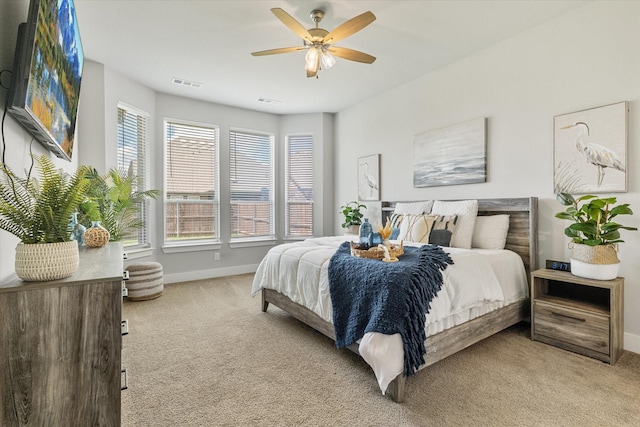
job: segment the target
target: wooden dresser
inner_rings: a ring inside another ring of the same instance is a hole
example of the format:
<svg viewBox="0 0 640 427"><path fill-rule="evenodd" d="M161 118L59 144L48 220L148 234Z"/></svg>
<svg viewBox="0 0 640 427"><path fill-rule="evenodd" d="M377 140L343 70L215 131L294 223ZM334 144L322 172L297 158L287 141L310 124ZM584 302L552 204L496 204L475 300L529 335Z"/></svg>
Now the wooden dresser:
<svg viewBox="0 0 640 427"><path fill-rule="evenodd" d="M623 312L624 278L618 278L611 280L595 280L578 277L568 272L542 269L534 271L531 275L532 290L531 295L531 338L610 363L615 364L623 351Z"/></svg>
<svg viewBox="0 0 640 427"><path fill-rule="evenodd" d="M0 284L0 426L119 426L121 421L122 278L123 272L123 248L121 243L110 243L100 249L80 248L80 269L69 278L47 282L26 282L16 279Z"/></svg>

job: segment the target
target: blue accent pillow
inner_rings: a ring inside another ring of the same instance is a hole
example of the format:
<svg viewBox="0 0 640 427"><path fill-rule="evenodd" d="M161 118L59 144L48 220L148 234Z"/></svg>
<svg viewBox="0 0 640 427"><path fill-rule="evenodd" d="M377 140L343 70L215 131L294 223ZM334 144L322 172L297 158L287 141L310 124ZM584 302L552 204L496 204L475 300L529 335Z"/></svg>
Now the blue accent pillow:
<svg viewBox="0 0 640 427"><path fill-rule="evenodd" d="M400 228L398 227L394 227L393 229L392 227L392 232L390 238L392 240L396 240L398 237L400 233Z"/></svg>

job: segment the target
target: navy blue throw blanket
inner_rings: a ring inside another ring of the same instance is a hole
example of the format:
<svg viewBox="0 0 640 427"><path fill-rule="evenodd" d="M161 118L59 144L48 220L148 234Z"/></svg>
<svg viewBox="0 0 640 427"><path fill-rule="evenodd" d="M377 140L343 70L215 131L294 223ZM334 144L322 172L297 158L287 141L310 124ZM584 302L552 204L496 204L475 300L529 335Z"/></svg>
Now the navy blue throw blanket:
<svg viewBox="0 0 640 427"><path fill-rule="evenodd" d="M333 309L333 320L337 347L341 348L349 346L369 332L377 332L391 335L399 333L403 339L404 351L404 375L411 376L424 363L425 347L425 315L429 312L431 300L442 287L442 273L448 265L453 263L449 255L438 246L426 245L417 248L405 246L403 255L396 263L386 263L379 260L360 258L350 255L350 243L345 241L331 258L328 270L330 293Z"/></svg>

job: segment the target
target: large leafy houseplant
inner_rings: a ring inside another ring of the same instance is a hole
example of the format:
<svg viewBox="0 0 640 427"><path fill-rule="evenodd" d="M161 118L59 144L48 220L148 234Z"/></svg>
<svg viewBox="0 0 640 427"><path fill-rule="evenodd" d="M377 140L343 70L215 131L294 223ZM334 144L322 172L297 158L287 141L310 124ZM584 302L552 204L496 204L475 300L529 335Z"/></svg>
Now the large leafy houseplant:
<svg viewBox="0 0 640 427"><path fill-rule="evenodd" d="M71 176L62 170L58 170L48 157L43 155L35 159L35 166L39 174L39 178L32 175L32 168L28 171L26 177L20 177L16 174L6 165L1 165L0 182L0 228L18 237L22 243L29 244L52 243L67 242L71 240L69 227L70 219L73 213L84 199L90 183L87 178L88 168L80 166Z"/></svg>
<svg viewBox="0 0 640 427"><path fill-rule="evenodd" d="M138 229L142 228L144 224L139 214L146 198L156 198L159 192L155 190L138 191L139 185L139 180L137 176L128 171L113 168L106 175L100 175L95 169L89 170L88 177L91 183L86 200L81 204L80 209L82 215L81 222L88 227L92 221L100 221L101 225L110 232L110 241L120 241L132 235Z"/></svg>
<svg viewBox="0 0 640 427"><path fill-rule="evenodd" d="M622 243L619 229L634 231L638 228L624 226L612 220L619 215L629 215L634 214L627 204L615 205L618 200L614 197L602 198L592 195L586 195L576 198L570 194L561 192L557 196L557 200L562 204L567 207L565 211L555 214L557 218L573 221L564 231L566 236L570 237L574 243L592 246Z"/></svg>
<svg viewBox="0 0 640 427"><path fill-rule="evenodd" d="M360 204L356 201L351 201L345 205L340 207L340 211L343 215L345 221L340 225L345 229L349 228L353 226L357 226L361 225L363 216L364 216L361 210L366 209L366 205Z"/></svg>
<svg viewBox="0 0 640 427"><path fill-rule="evenodd" d="M558 193L557 200L562 204L567 207L564 212L556 213L557 218L573 221L571 225L565 229L565 235L571 238L570 248L572 249L571 262L571 273L577 276L600 280L610 280L616 278L619 270L620 262L618 258L618 244L623 242L620 235L620 229L633 231L638 228L624 226L614 220L618 215L629 215L633 213L628 204L615 205L617 201L615 197L602 198L592 195L586 195L576 198L567 193Z"/></svg>
<svg viewBox="0 0 640 427"><path fill-rule="evenodd" d="M20 243L16 246L15 271L17 276L26 281L41 281L61 279L71 275L79 268L79 255L77 243L71 239L71 217L85 197L90 182L86 177L89 168L80 167L71 175L56 167L47 156L37 157L23 179L5 165L0 166L0 228L19 237ZM39 174L39 178L32 175L34 164Z"/></svg>

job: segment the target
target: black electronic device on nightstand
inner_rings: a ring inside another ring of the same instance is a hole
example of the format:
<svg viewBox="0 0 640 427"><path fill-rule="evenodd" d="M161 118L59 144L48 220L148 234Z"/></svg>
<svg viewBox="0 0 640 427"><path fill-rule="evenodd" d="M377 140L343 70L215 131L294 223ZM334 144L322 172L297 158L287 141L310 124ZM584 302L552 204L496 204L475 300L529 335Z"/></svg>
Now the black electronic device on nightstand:
<svg viewBox="0 0 640 427"><path fill-rule="evenodd" d="M570 272L571 270L571 266L570 262L559 261L553 260L546 260L546 268L549 269L553 270L566 271Z"/></svg>

